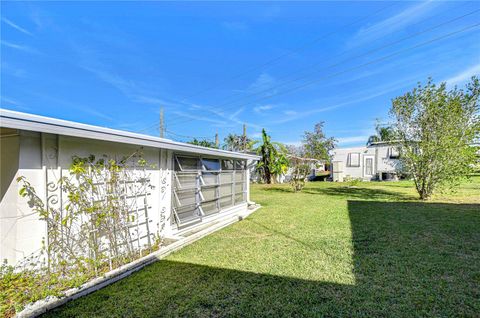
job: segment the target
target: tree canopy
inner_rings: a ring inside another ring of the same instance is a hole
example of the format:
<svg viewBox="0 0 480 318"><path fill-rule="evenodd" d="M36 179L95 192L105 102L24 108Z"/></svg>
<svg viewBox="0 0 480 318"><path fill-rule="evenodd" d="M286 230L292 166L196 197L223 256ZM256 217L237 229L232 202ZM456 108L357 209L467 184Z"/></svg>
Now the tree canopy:
<svg viewBox="0 0 480 318"><path fill-rule="evenodd" d="M375 142L386 141L393 141L397 138L395 133L395 129L391 126L384 126L380 124L381 123L377 121L375 128L376 132L376 134L372 135L368 138L367 145L369 145Z"/></svg>
<svg viewBox="0 0 480 318"><path fill-rule="evenodd" d="M215 142L207 140L208 139L202 139L193 138L192 140L187 142L187 143L200 146L211 148L218 148Z"/></svg>
<svg viewBox="0 0 480 318"><path fill-rule="evenodd" d="M430 78L424 87L420 84L411 91L393 100L390 112L395 122L393 127L400 146L400 158L404 171L412 176L418 193L421 199L427 199L439 188L452 188L463 178L468 175L477 159L476 152L479 148L471 146L480 136L479 102L480 84L478 78L474 77L466 86L464 90L456 88L447 91L446 82L436 86Z"/></svg>
<svg viewBox="0 0 480 318"><path fill-rule="evenodd" d="M331 137L327 137L323 131L324 122L323 121L316 124L313 132L306 131L304 134L303 141L304 155L307 157L322 160L329 160L329 152L335 147L336 143L335 138Z"/></svg>
<svg viewBox="0 0 480 318"><path fill-rule="evenodd" d="M231 151L246 151L251 150L252 146L252 140L246 136L242 135L238 135L233 133L228 134L224 139L224 143L222 147L223 149Z"/></svg>

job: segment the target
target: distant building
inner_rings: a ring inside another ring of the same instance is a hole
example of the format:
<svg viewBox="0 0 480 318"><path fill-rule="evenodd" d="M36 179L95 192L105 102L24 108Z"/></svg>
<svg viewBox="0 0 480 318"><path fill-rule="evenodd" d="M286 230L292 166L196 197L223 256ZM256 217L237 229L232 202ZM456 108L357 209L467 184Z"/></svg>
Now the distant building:
<svg viewBox="0 0 480 318"><path fill-rule="evenodd" d="M365 181L376 180L398 180L400 165L398 148L395 142L375 142L366 146L349 148L340 148L332 150L332 157L331 174L333 181L343 181L347 178L352 178L361 179Z"/></svg>

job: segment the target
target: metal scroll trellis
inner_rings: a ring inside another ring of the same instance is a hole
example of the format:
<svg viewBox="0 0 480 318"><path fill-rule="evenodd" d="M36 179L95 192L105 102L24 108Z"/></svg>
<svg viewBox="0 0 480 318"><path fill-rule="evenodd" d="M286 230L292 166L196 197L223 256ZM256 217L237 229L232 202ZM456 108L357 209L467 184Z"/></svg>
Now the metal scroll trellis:
<svg viewBox="0 0 480 318"><path fill-rule="evenodd" d="M45 183L46 187L42 217L46 222L47 236L44 240L43 249L48 268L66 271L73 267L83 269L92 269L96 272L106 264L111 269L142 255L143 251L151 249L158 241L160 233L152 229L151 210L151 198L153 187L151 180L151 174L145 161L136 153L120 160L105 158L96 160L92 155L88 158L74 158L72 166L68 171L60 168L45 168ZM165 221L165 216L160 215L160 222Z"/></svg>

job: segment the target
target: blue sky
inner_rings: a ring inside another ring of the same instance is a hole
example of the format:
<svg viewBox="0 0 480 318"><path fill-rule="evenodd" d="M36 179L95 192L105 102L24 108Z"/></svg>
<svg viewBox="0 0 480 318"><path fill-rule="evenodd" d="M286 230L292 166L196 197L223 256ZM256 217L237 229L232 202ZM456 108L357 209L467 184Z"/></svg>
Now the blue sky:
<svg viewBox="0 0 480 318"><path fill-rule="evenodd" d="M298 145L304 130L312 130L315 122L324 121L327 135L336 137L341 147L362 145L373 131L376 118L387 123L391 99L414 87L418 81L425 81L430 75L436 81L446 81L451 85L462 85L471 76L480 72L480 2L430 2L244 2L187 2L183 3L143 2L85 2L81 3L49 2L1 2L1 107L10 109L119 129L158 135L159 108L164 107L168 138L185 141L191 136L213 138L217 131L221 139L230 132L241 133L243 123L247 124L249 136L258 137L264 127L275 140Z"/></svg>

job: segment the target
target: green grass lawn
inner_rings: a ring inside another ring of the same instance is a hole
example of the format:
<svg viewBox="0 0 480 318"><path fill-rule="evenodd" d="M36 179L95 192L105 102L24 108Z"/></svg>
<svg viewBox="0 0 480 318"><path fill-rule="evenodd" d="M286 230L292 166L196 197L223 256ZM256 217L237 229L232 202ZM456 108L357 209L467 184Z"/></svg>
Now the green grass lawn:
<svg viewBox="0 0 480 318"><path fill-rule="evenodd" d="M353 189L341 184L320 182L309 183L302 193L291 193L288 185L252 185L252 199L262 204L262 208L246 219L199 241L121 281L51 312L48 317L229 317L233 316L254 317L270 316L275 317L307 316L312 317L399 317L420 316L443 317L480 317L480 177L475 182L463 185L457 193L438 196L428 202L417 201L410 182L374 183L362 183Z"/></svg>

